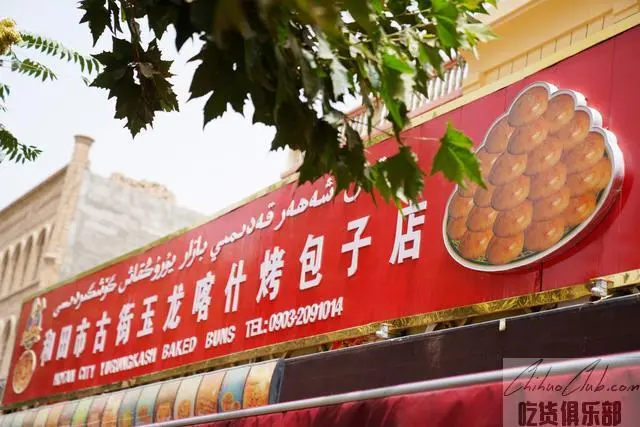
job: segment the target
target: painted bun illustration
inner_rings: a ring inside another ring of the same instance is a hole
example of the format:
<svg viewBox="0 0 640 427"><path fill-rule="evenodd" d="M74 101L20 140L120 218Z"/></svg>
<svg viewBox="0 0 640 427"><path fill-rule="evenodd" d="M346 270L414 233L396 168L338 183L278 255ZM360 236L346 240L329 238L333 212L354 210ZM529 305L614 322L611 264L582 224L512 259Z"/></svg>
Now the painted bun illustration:
<svg viewBox="0 0 640 427"><path fill-rule="evenodd" d="M500 212L494 224L493 230L496 237L510 237L520 233L529 227L533 218L534 212L533 204L529 201L525 201L512 209Z"/></svg>
<svg viewBox="0 0 640 427"><path fill-rule="evenodd" d="M477 183L466 181L465 186L465 188L459 187L458 192L458 194L462 197L468 198L473 196L478 187L479 187Z"/></svg>
<svg viewBox="0 0 640 427"><path fill-rule="evenodd" d="M592 125L590 114L585 110L576 110L575 114L569 122L553 134L564 143L565 149L567 151L574 147L585 139Z"/></svg>
<svg viewBox="0 0 640 427"><path fill-rule="evenodd" d="M520 127L517 127L510 137L508 145L508 152L515 155L524 154L534 149L544 142L549 132L549 123L543 118L539 118L528 124Z"/></svg>
<svg viewBox="0 0 640 427"><path fill-rule="evenodd" d="M543 144L533 150L528 154L527 165L524 174L528 176L534 176L549 169L557 164L561 160L563 153L564 145L562 141L554 137L549 137Z"/></svg>
<svg viewBox="0 0 640 427"><path fill-rule="evenodd" d="M467 219L466 226L468 230L475 231L483 231L488 230L492 228L498 214L498 212L490 207L481 207L476 206L472 210Z"/></svg>
<svg viewBox="0 0 640 427"><path fill-rule="evenodd" d="M488 175L488 181L493 185L500 186L508 183L514 180L524 173L526 168L527 160L526 154L520 155L513 155L505 151L496 161Z"/></svg>
<svg viewBox="0 0 640 427"><path fill-rule="evenodd" d="M519 205L527 199L531 187L530 178L526 176L521 176L506 184L499 187L494 191L491 204L494 209L500 211L509 210L514 208Z"/></svg>
<svg viewBox="0 0 640 427"><path fill-rule="evenodd" d="M474 205L472 198L461 197L459 194L456 194L451 202L451 216L455 218L460 218L467 217Z"/></svg>
<svg viewBox="0 0 640 427"><path fill-rule="evenodd" d="M569 188L563 187L558 191L545 198L540 199L534 204L532 219L536 221L542 221L551 219L558 216L563 213L568 206L571 195Z"/></svg>
<svg viewBox="0 0 640 427"><path fill-rule="evenodd" d="M563 163L566 164L568 173L573 173L580 172L594 165L603 157L605 150L605 144L603 135L597 132L590 132L585 139L585 140L567 152L564 156Z"/></svg>
<svg viewBox="0 0 640 427"><path fill-rule="evenodd" d="M12 386L15 394L20 394L26 390L30 383L36 367L36 354L31 350L27 350L21 354L15 365L13 372Z"/></svg>
<svg viewBox="0 0 640 427"><path fill-rule="evenodd" d="M480 164L480 166L483 176L489 173L497 159L503 153L489 153L485 148L481 148L476 154L478 160Z"/></svg>
<svg viewBox="0 0 640 427"><path fill-rule="evenodd" d="M596 204L595 194L591 193L588 193L581 196L570 199L569 203L564 216L566 221L569 226L574 226L579 224L591 214L595 210Z"/></svg>
<svg viewBox="0 0 640 427"><path fill-rule="evenodd" d="M483 271L500 271L519 268L548 257L600 219L613 202L622 182L624 162L615 137L611 132L602 128L602 118L599 112L588 106L584 96L572 90L560 90L547 82L536 82L525 88L515 98L506 112L496 118L476 152L487 188L483 188L474 183L466 183L465 189L458 187L449 198L443 223L443 237L448 251L457 262L468 268Z"/></svg>
<svg viewBox="0 0 640 427"><path fill-rule="evenodd" d="M575 113L576 102L570 94L559 91L553 95L548 104L548 106L543 116L548 126L549 132L555 132L567 125L572 120Z"/></svg>
<svg viewBox="0 0 640 427"><path fill-rule="evenodd" d="M532 176L531 186L528 198L533 201L548 197L565 186L567 179L567 168L564 163L560 162L553 167L533 177Z"/></svg>
<svg viewBox="0 0 640 427"><path fill-rule="evenodd" d="M473 205L480 207L490 207L495 187L488 183L485 188L478 187L475 192L473 198Z"/></svg>
<svg viewBox="0 0 640 427"><path fill-rule="evenodd" d="M509 237L493 237L487 250L487 260L492 264L502 264L507 263L513 260L522 252L524 244L524 233L519 233Z"/></svg>
<svg viewBox="0 0 640 427"><path fill-rule="evenodd" d="M447 234L449 238L455 240L459 240L466 233L467 229L466 224L467 218L452 218L449 222L447 226Z"/></svg>
<svg viewBox="0 0 640 427"><path fill-rule="evenodd" d="M485 256L486 250L493 236L493 232L491 230L487 230L478 232L468 230L461 240L459 249L462 255L466 258L480 258Z"/></svg>
<svg viewBox="0 0 640 427"><path fill-rule="evenodd" d="M529 228L525 232L525 247L527 250L537 252L545 250L551 247L561 239L565 231L565 220L563 216L559 216L549 220L533 222Z"/></svg>
<svg viewBox="0 0 640 427"><path fill-rule="evenodd" d="M512 105L508 117L508 121L511 126L518 127L523 126L535 120L543 115L547 109L549 101L549 96L550 92L548 87L532 85L521 93L516 99Z"/></svg>
<svg viewBox="0 0 640 427"><path fill-rule="evenodd" d="M510 139L514 131L513 127L509 126L507 115L503 116L489 132L486 137L485 148L487 153L495 153L499 154L503 152L507 149Z"/></svg>

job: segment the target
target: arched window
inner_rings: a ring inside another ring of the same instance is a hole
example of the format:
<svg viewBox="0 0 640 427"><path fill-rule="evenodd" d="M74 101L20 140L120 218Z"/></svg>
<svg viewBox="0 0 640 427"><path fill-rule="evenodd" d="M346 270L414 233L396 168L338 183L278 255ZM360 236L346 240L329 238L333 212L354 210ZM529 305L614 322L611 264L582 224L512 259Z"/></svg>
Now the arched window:
<svg viewBox="0 0 640 427"><path fill-rule="evenodd" d="M31 277L27 277L27 275L29 268L32 263L33 251L33 238L34 237L30 236L27 241L22 258L23 259L22 263L21 282L22 286L26 286L31 281Z"/></svg>
<svg viewBox="0 0 640 427"><path fill-rule="evenodd" d="M16 279L18 278L19 271L19 266L21 259L22 252L20 243L19 242L13 253L12 262L12 273L9 279L10 283L8 288L10 292L17 287Z"/></svg>
<svg viewBox="0 0 640 427"><path fill-rule="evenodd" d="M8 352L7 349L8 349L10 336L12 325L11 319L9 318L3 322L3 326L0 330L1 335L0 338L0 367L3 366L4 359Z"/></svg>
<svg viewBox="0 0 640 427"><path fill-rule="evenodd" d="M36 244L35 257L35 264L32 273L33 273L32 277L33 281L39 277L39 272L43 255L46 242L46 228L40 231Z"/></svg>
<svg viewBox="0 0 640 427"><path fill-rule="evenodd" d="M8 290L8 286L9 262L10 254L8 250L4 254L0 266L0 294L5 294Z"/></svg>

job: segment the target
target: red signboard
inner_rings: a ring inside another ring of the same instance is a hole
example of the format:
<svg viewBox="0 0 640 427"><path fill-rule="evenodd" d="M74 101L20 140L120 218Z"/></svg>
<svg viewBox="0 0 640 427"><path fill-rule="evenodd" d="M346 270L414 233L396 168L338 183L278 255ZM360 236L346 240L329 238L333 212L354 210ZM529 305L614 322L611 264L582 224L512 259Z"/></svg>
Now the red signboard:
<svg viewBox="0 0 640 427"><path fill-rule="evenodd" d="M390 319L516 296L579 283L595 276L638 268L635 246L640 230L635 224L640 208L640 192L632 193L633 174L629 167L640 150L634 143L638 139L636 102L640 97L640 86L634 82L640 59L634 52L640 40L640 30L636 28L525 79L407 131L404 135L417 154L424 169L428 170L438 145L428 140L440 136L449 120L481 144L494 121L507 111L517 95L534 82L543 82L584 95L587 105L600 113L601 123L590 123L615 134L627 167L622 193L599 226L595 219L581 240L572 235L565 239L572 249L554 257L537 259L526 268L508 272L477 271L454 258L443 242L443 218L454 186L439 176L427 178L423 201L401 211L380 202L375 206L366 194L334 194L331 179L298 188L291 184L264 195L182 235L25 302L18 324L18 335L3 403L8 404L109 384L231 354ZM371 159L392 155L397 144L385 141L370 148ZM596 205L589 213L602 218L605 211ZM612 173L605 187L611 189L619 175ZM531 251L521 250L515 257L529 256ZM486 261L485 253L476 260Z"/></svg>

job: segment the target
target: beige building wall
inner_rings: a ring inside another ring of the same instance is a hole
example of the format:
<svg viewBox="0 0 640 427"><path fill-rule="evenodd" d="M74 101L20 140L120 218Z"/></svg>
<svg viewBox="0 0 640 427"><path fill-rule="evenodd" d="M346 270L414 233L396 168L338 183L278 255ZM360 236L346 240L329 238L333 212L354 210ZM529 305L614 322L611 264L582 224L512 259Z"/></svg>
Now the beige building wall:
<svg viewBox="0 0 640 427"><path fill-rule="evenodd" d="M184 227L192 225L204 219L202 215L177 205L174 196L163 186L152 183L131 180L117 174L109 178L102 177L86 171L76 204L74 217L67 232L65 254L59 274L59 280L65 280L104 263L117 256L122 255L147 244L165 235L175 232Z"/></svg>
<svg viewBox="0 0 640 427"><path fill-rule="evenodd" d="M23 300L38 291L152 241L169 233L202 220L202 215L176 205L174 196L164 187L158 184L133 180L118 174L106 179L89 172L89 153L93 140L85 136L76 136L73 154L70 163L0 212L0 379L6 378L14 345L19 336L16 325Z"/></svg>
<svg viewBox="0 0 640 427"><path fill-rule="evenodd" d="M38 289L41 281L45 254L48 249L58 210L65 178L68 168L64 167L38 186L0 212L0 378L6 378L16 332L16 325L22 300Z"/></svg>

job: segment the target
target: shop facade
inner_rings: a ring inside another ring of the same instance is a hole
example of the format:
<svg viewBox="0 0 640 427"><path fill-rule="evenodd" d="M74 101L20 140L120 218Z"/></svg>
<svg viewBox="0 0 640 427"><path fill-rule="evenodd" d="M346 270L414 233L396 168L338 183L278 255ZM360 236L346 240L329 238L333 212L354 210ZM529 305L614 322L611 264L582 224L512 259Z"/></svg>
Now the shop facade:
<svg viewBox="0 0 640 427"><path fill-rule="evenodd" d="M427 178L423 199L398 211L354 190L336 194L331 178L297 188L291 177L197 227L168 237L26 299L18 322L18 339L2 404L8 412L35 405L39 408L2 418L2 427L29 425L85 425L92 416L105 425L137 425L245 409L281 401L289 375L285 357L300 349L340 347L353 340L383 339L401 332L429 329L436 324L560 304L570 304L619 291L628 291L640 283L636 244L640 193L634 191L635 160L639 155L636 101L640 98L640 86L633 78L639 66L640 22L634 2L617 10L619 18L609 24L593 2L591 10L602 23L599 30L578 39L542 58L493 82L442 98L441 103L416 114L404 136L427 171L438 146L429 140L441 135L450 121L474 140L489 188L457 188L439 176ZM376 137L369 150L371 160L392 154L396 143ZM470 60L469 81L479 84ZM208 396L206 405L198 400L204 393ZM103 409L116 400L110 413Z"/></svg>

